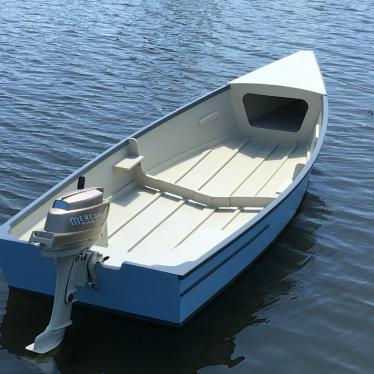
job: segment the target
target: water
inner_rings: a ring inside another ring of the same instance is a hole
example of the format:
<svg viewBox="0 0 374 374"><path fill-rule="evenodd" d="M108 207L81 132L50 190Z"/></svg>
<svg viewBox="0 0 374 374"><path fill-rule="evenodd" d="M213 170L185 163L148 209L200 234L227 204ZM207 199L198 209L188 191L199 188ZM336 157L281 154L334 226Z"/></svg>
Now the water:
<svg viewBox="0 0 374 374"><path fill-rule="evenodd" d="M241 1L237 0L175 1L49 1L30 2L3 0L0 5L0 219L2 223L78 167L131 133L172 110L248 71L301 49L315 49L322 70L353 83L374 88L374 14L372 1ZM35 358L23 349L46 326L52 301L17 291L8 292L4 280L0 280L0 315L2 320L0 345L0 373L199 373L350 372L371 373L374 368L372 349L374 342L374 202L374 95L326 78L330 107L328 134L313 173L307 195L298 214L279 239L255 265L247 271L226 291L183 328L179 330L158 326L78 307L73 312L74 325L67 333L63 346L51 356Z"/></svg>

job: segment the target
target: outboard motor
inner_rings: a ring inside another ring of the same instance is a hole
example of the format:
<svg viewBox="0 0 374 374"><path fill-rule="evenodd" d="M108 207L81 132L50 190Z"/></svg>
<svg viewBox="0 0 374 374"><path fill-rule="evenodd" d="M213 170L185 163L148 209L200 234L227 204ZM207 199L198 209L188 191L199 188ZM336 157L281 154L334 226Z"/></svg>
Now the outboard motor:
<svg viewBox="0 0 374 374"><path fill-rule="evenodd" d="M29 240L32 244L39 246L42 256L53 259L57 266L55 294L53 308L50 322L45 331L36 337L35 342L25 348L36 353L45 353L57 347L62 341L66 327L72 324L71 318L72 302L76 301L75 293L79 287L83 287L89 284L93 289L97 287L95 268L96 263L103 261L101 254L90 250L91 246L100 238L107 219L109 208L109 202L103 199L103 188L91 188L78 190L63 196L56 200L49 211L43 231L33 231Z"/></svg>

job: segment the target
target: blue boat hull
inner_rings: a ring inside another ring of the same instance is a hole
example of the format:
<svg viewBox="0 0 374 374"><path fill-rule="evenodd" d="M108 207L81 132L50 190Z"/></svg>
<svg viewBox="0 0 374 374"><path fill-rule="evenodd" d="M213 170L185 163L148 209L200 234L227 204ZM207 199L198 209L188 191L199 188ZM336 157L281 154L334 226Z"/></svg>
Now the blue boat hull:
<svg viewBox="0 0 374 374"><path fill-rule="evenodd" d="M184 323L223 289L260 256L282 231L296 213L306 191L312 167L320 151L327 128L327 96L318 90L313 102L321 101L318 139L304 166L286 189L260 211L252 220L230 235L230 242L222 242L222 247L214 247L214 252L201 261L190 262L187 273L175 273L166 267L162 268L150 267L124 262L120 268L111 268L105 265L97 265L98 290L83 288L78 291L77 300L81 303L180 326ZM12 218L0 228L0 263L5 276L11 287L52 296L54 292L56 270L53 262L41 256L38 248L18 239L17 235L12 235L11 228L48 203L63 190L74 187L79 176L92 172L97 165L120 152L130 142L127 138L92 160L31 204ZM135 139L179 116L208 100L216 98L227 93L231 87L227 85L177 110L134 134ZM315 74L319 74L318 66L314 63ZM304 92L297 86L296 92Z"/></svg>
<svg viewBox="0 0 374 374"><path fill-rule="evenodd" d="M262 254L265 250L283 230L295 214L302 200L306 190L310 174L310 169L297 186L281 201L270 211L232 241L198 266L182 276L158 270L133 265L124 263L118 271L97 265L97 274L100 287L96 290L85 288L79 291L77 296L78 302L90 305L175 325L182 325L229 284ZM41 257L38 248L27 243L11 241L0 239L0 260L4 274L10 286L17 288L52 296L54 294L55 272L54 264L49 260Z"/></svg>

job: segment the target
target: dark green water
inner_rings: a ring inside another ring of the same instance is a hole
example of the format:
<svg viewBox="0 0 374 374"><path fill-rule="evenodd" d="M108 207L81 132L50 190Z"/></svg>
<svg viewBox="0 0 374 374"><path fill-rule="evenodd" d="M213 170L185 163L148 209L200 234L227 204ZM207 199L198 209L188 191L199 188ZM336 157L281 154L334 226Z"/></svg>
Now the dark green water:
<svg viewBox="0 0 374 374"><path fill-rule="evenodd" d="M301 49L311 49L316 52L322 71L374 90L374 13L372 1L229 1L78 1L63 2L56 0L31 2L3 0L0 5L0 224L6 220L74 170L107 148L146 124L246 72ZM326 78L330 107L328 135L312 176L307 195L299 212L280 238L253 267L182 329L167 328L82 308L74 308L72 325L61 348L50 356L35 358L23 350L45 326L49 318L51 300L7 289L5 281L0 279L0 373L210 373L372 373L374 369L374 229L374 94Z"/></svg>

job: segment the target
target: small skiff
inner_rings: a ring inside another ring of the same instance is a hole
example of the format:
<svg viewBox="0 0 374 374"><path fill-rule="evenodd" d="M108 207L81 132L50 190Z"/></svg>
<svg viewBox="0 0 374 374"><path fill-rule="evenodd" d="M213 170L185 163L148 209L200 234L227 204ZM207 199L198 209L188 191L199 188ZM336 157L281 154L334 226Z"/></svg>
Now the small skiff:
<svg viewBox="0 0 374 374"><path fill-rule="evenodd" d="M110 204L107 220L99 239L91 249L104 259L95 265L97 287L81 287L74 296L78 302L178 326L183 324L220 292L255 260L278 236L295 214L303 198L311 171L322 144L327 126L327 98L323 80L313 52L301 51L233 80L224 86L164 117L114 146L68 177L0 227L0 264L8 283L12 287L54 296L56 271L53 261L40 254L40 248L29 240L33 232L43 229L48 212L58 197L76 189L78 181L85 179L85 187L102 187L105 198ZM73 218L72 225L84 225L90 219L87 215Z"/></svg>

